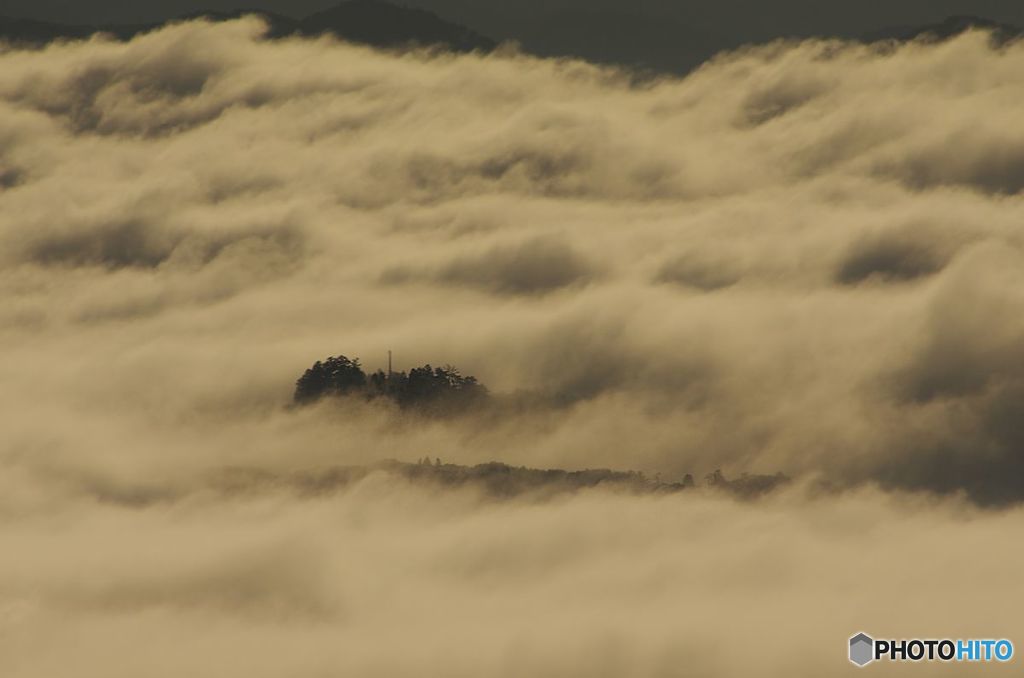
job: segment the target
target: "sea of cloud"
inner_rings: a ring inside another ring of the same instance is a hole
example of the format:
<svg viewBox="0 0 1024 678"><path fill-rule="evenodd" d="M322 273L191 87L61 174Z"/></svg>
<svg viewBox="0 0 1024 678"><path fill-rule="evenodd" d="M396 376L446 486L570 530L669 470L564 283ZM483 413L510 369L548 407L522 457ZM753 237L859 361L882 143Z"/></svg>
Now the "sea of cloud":
<svg viewBox="0 0 1024 678"><path fill-rule="evenodd" d="M843 670L845 638L861 628L881 634L1010 635L1024 630L1009 606L1021 597L1022 552L1008 539L1024 522L1024 302L1024 46L991 47L981 32L939 44L869 46L830 42L780 43L719 56L684 79L647 77L573 61L539 60L505 49L489 56L378 52L329 40L262 41L259 21L187 22L122 44L99 38L33 50L0 48L0 671L4 676L518 676L829 675ZM347 491L313 498L268 489L239 496L211 493L205 479L228 466L283 473L427 455L464 465L494 460L540 467L634 469L672 479L687 473L786 473L799 481L782 496L747 505L705 493L648 498L596 492L554 500L494 502L467 492L440 493L377 474ZM391 349L398 368L451 362L485 382L502 405L478 416L433 421L358 401L289 409L294 380L316 359L341 353L384 368Z"/></svg>

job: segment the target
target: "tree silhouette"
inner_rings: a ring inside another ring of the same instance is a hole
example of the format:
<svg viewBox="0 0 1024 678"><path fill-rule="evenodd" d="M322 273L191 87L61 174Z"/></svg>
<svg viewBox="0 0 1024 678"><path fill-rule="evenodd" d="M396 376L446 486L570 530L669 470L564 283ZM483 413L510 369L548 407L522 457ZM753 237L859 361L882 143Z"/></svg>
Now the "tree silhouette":
<svg viewBox="0 0 1024 678"><path fill-rule="evenodd" d="M388 375L382 370L378 370L369 376L367 385L368 393L371 397L387 395L388 387Z"/></svg>
<svg viewBox="0 0 1024 678"><path fill-rule="evenodd" d="M314 364L297 382L293 401L298 404L309 404L326 396L349 395L361 395L367 399L386 398L393 401L401 408L413 408L436 414L458 411L486 397L487 389L472 376L462 376L458 369L450 365L434 368L429 364L411 369L408 373L376 371L367 377L360 367L358 359L351 360L344 356L337 356Z"/></svg>
<svg viewBox="0 0 1024 678"><path fill-rule="evenodd" d="M323 362L318 361L297 380L294 396L294 402L301 404L311 403L326 396L337 396L365 390L366 384L366 376L360 367L358 359L350 359L344 356L330 357Z"/></svg>
<svg viewBox="0 0 1024 678"><path fill-rule="evenodd" d="M433 406L466 405L486 394L486 390L473 376L462 376L456 368L450 365L434 368L428 364L421 367L411 369L408 374L400 373L393 375L389 394L402 406Z"/></svg>

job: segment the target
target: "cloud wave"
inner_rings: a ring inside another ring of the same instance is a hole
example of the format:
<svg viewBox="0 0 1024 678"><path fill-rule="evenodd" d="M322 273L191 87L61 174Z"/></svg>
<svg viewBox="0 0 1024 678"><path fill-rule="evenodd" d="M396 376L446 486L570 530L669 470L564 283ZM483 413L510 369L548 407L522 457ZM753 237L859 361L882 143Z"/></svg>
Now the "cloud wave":
<svg viewBox="0 0 1024 678"><path fill-rule="evenodd" d="M870 622L893 633L1011 633L1014 620L988 616L1021 555L998 536L1017 528L1024 491L1024 204L1023 45L993 46L977 31L947 42L883 48L834 42L781 42L720 55L684 79L641 80L626 71L499 51L492 55L386 54L325 39L263 42L259 21L183 23L120 44L97 38L28 51L0 47L0 552L20 554L0 568L0 674L56 675L75 665L87 675L210 675L324 675L680 675L822 675L835 671L830 646ZM315 501L268 491L233 499L204 495L202 480L223 467L242 466L273 474L428 455L467 465L495 460L539 467L631 469L664 476L785 472L798 488L755 508L712 496L640 498L597 492L551 502L494 503L462 493L438 494L376 478ZM359 401L287 409L294 381L313 361L341 352L382 368L390 348L400 368L447 361L487 383L500 405L474 416L436 422ZM925 614L935 602L915 593L895 616L863 586L872 577L909 582L926 557L928 587L958 576L946 616ZM808 632L821 641L797 674L765 609L779 609L803 630L821 603L850 612ZM757 649L737 656L715 642L736 633ZM135 642L111 664L100 655L125 637ZM991 559L972 558L964 544L996 551Z"/></svg>

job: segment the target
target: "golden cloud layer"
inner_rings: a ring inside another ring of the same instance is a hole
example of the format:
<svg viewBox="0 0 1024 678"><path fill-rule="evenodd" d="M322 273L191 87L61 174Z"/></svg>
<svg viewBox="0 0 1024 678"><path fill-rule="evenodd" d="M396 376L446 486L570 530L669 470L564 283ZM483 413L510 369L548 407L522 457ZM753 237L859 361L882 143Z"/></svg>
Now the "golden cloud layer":
<svg viewBox="0 0 1024 678"><path fill-rule="evenodd" d="M182 24L122 44L101 39L0 53L0 554L0 671L5 676L519 676L832 675L844 670L843 643L851 633L1011 636L1022 629L1005 602L1020 598L1021 550L1005 538L1021 527L1024 492L1024 130L1024 46L993 49L979 32L943 44L872 47L831 42L781 43L720 56L685 79L639 80L626 72L517 55L386 54L329 40L262 42L258 21ZM649 473L784 472L802 481L780 497L749 505L702 493L650 498L593 492L551 501L493 502L465 492L439 493L377 474L347 490L314 499L268 489L237 497L211 493L202 479L230 465L286 472L425 455L456 462L635 469ZM401 366L452 362L488 384L500 405L476 417L434 422L362 402L287 409L294 380L314 360L342 352L380 368L391 348ZM908 499L907 490L963 497Z"/></svg>

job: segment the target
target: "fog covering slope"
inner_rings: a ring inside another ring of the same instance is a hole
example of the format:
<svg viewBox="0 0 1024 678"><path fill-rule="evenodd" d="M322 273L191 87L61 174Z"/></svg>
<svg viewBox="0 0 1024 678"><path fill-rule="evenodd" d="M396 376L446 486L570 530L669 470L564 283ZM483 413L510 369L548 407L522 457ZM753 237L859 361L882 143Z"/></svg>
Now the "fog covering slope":
<svg viewBox="0 0 1024 678"><path fill-rule="evenodd" d="M882 48L833 42L779 43L720 56L685 79L640 80L620 71L519 55L384 54L326 39L261 42L259 21L181 24L122 44L98 40L0 52L0 549L0 670L4 676L426 676L821 676L845 671L844 640L861 629L881 636L1020 637L1021 549L1007 537L1021 528L1024 492L1024 127L1024 46L995 48L977 31L945 43ZM673 483L686 473L785 474L795 482L751 504L703 489L657 496L602 489L497 502L469 486L447 490L379 472L315 497L262 481L248 492L211 492L208 479L227 468L253 469L260 478L427 456L458 464L635 470ZM463 417L431 418L356 399L289 408L294 381L315 360L342 353L383 368L390 348L399 369L445 359L485 382L497 404Z"/></svg>

